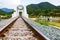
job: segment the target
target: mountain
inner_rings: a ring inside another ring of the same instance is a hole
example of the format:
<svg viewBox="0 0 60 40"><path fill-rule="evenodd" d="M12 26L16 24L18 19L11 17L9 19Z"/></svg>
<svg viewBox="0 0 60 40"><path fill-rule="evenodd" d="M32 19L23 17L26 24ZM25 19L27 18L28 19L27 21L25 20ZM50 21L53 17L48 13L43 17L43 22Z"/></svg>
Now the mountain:
<svg viewBox="0 0 60 40"><path fill-rule="evenodd" d="M1 8L0 10L0 15L11 14L14 12L12 11L7 12L9 11L3 11Z"/></svg>
<svg viewBox="0 0 60 40"><path fill-rule="evenodd" d="M54 5L48 2L41 2L43 3L39 3L38 5L40 9L54 9L58 8Z"/></svg>
<svg viewBox="0 0 60 40"><path fill-rule="evenodd" d="M60 8L60 6L56 6L58 7L59 10Z"/></svg>
<svg viewBox="0 0 60 40"><path fill-rule="evenodd" d="M56 6L48 2L40 2L42 3L35 4L31 4L27 6L27 10L28 14L30 14L32 16L41 16L39 15L48 16L60 16L60 6Z"/></svg>
<svg viewBox="0 0 60 40"><path fill-rule="evenodd" d="M48 2L41 2L43 3L35 4L31 4L27 6L27 9L50 9L48 10L53 9L57 9L57 6L54 5Z"/></svg>
<svg viewBox="0 0 60 40"><path fill-rule="evenodd" d="M1 10L5 12L12 12L13 10L14 9L3 8L0 9Z"/></svg>
<svg viewBox="0 0 60 40"><path fill-rule="evenodd" d="M6 16L10 15L9 16L13 13L13 9L3 8L1 8L0 11L0 16L3 15L8 15Z"/></svg>

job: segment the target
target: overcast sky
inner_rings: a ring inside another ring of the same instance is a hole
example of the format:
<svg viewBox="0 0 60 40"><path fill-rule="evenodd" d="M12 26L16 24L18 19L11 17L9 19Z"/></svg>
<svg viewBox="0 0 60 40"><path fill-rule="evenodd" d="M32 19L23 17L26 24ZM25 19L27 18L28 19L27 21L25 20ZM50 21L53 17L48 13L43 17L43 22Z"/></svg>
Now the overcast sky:
<svg viewBox="0 0 60 40"><path fill-rule="evenodd" d="M43 2L49 2L57 6L59 5L60 7L60 0L0 0L0 8L13 8L20 4L28 5L29 4L35 4Z"/></svg>

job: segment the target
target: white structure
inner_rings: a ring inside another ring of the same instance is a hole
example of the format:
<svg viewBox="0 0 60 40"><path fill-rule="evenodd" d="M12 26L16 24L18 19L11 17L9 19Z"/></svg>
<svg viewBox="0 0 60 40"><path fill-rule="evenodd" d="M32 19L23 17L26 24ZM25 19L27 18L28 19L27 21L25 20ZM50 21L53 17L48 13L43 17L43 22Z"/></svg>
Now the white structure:
<svg viewBox="0 0 60 40"><path fill-rule="evenodd" d="M26 6L22 5L18 5L14 8L15 12L12 14L12 18L15 17L19 16L19 12L22 12L22 16L26 17L27 18L28 18L27 9L26 11ZM21 4L20 2L19 4Z"/></svg>
<svg viewBox="0 0 60 40"><path fill-rule="evenodd" d="M16 7L15 11L12 15L12 17L14 17L19 16L19 12L22 12L22 16L26 17L27 19L28 17L28 13L27 15L26 7L22 5L20 5Z"/></svg>

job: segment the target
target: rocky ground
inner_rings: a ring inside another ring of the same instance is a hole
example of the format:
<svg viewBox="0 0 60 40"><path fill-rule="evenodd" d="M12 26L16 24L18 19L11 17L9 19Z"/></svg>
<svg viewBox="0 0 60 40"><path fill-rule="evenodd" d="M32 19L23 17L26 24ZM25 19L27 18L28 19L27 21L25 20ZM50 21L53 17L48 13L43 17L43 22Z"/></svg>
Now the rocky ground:
<svg viewBox="0 0 60 40"><path fill-rule="evenodd" d="M5 34L4 32L5 36L3 39L4 40L38 40L38 38L34 36L33 32L31 31L25 23L20 17L12 26Z"/></svg>

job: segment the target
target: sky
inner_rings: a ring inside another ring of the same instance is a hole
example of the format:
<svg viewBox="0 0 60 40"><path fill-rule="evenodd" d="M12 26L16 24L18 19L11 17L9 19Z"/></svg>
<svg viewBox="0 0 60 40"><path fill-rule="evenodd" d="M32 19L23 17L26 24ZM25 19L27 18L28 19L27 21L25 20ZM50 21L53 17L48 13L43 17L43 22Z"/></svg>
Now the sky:
<svg viewBox="0 0 60 40"><path fill-rule="evenodd" d="M10 9L11 8L12 9L16 7L17 5L22 4L26 6L30 4L35 4L43 2L49 2L54 5L59 6L60 6L60 0L0 0L0 8L9 8Z"/></svg>

